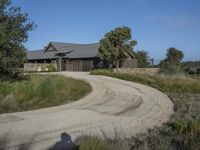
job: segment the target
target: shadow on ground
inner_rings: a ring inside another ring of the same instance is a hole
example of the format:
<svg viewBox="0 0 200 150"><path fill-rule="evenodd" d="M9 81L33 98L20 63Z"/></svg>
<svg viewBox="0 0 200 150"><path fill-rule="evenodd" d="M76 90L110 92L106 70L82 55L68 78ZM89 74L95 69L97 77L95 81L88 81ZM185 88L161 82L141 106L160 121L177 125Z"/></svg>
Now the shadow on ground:
<svg viewBox="0 0 200 150"><path fill-rule="evenodd" d="M70 135L65 132L61 133L61 140L57 142L50 148L48 149L51 150L78 150L78 146L77 146L72 142L71 137Z"/></svg>
<svg viewBox="0 0 200 150"><path fill-rule="evenodd" d="M61 132L60 139L61 137L60 141L58 141L53 145L49 148L46 150L78 150L78 146L77 146L72 142L71 137L70 135L65 132L63 132L62 134ZM0 143L0 150L14 149L17 150L30 150L33 144L34 140L36 137L33 138L30 142L21 144L18 146L14 148L10 148L8 145L9 141L9 137L8 139L6 133L2 138L1 136Z"/></svg>

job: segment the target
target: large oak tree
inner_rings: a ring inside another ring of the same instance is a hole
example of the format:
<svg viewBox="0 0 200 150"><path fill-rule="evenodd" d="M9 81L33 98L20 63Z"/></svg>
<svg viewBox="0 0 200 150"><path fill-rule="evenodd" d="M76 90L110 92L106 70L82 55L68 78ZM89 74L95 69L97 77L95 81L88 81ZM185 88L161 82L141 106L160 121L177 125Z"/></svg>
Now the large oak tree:
<svg viewBox="0 0 200 150"><path fill-rule="evenodd" d="M30 21L26 13L22 13L20 7L13 7L10 0L0 0L0 80L3 79L7 78L8 79L17 78L16 68L20 67L24 62L26 58L26 50L24 46L23 47L24 42L26 42L28 38L28 31L31 31L35 26L34 22L30 22Z"/></svg>

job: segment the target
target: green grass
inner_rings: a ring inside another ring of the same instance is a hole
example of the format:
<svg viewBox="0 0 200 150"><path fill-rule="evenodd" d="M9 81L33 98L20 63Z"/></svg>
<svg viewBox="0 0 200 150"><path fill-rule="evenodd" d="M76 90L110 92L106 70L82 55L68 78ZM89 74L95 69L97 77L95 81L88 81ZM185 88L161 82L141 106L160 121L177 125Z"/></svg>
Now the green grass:
<svg viewBox="0 0 200 150"><path fill-rule="evenodd" d="M97 137L87 136L83 136L81 137L77 139L76 138L76 142L79 146L79 150L107 150L105 149L113 150L114 148L113 144L112 144L107 140L103 140Z"/></svg>
<svg viewBox="0 0 200 150"><path fill-rule="evenodd" d="M29 80L20 81L14 82L0 82L0 113L4 113L20 111L30 110L47 107L59 105L72 101L77 100L83 97L88 94L91 90L91 86L87 83L85 81L72 79L73 78L67 78L62 76L50 75L31 75Z"/></svg>
<svg viewBox="0 0 200 150"><path fill-rule="evenodd" d="M79 146L79 150L128 150L130 149L130 145L128 140L123 140L116 136L115 135L114 139L109 139L107 138L103 139L96 136L82 136L77 139L76 138L75 144Z"/></svg>

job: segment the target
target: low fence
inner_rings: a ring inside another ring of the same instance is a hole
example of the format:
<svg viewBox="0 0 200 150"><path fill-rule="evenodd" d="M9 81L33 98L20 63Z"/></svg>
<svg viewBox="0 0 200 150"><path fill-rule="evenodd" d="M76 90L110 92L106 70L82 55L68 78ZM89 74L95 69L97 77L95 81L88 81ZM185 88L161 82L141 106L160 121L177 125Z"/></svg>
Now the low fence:
<svg viewBox="0 0 200 150"><path fill-rule="evenodd" d="M56 71L57 69L57 64L56 63L25 63L24 66L24 72L39 72L48 71L48 66L51 64L55 67Z"/></svg>

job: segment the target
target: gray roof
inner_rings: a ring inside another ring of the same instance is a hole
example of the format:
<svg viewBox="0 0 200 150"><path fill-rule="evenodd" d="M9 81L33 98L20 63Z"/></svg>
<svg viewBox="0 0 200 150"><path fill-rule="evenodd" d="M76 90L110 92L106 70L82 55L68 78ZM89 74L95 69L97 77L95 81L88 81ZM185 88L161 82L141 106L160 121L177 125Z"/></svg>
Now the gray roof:
<svg viewBox="0 0 200 150"><path fill-rule="evenodd" d="M48 43L51 44L56 50L57 51L49 52L45 52L46 49L44 49L33 51L27 51L27 54L28 60L46 59L54 59L59 57L57 56L56 55L56 54L61 53L67 53L65 57L66 58L74 59L77 58L88 58L97 57L98 53L99 44L98 43L88 44L81 44L69 43L53 42Z"/></svg>

